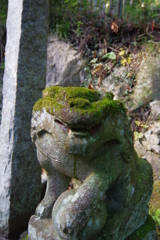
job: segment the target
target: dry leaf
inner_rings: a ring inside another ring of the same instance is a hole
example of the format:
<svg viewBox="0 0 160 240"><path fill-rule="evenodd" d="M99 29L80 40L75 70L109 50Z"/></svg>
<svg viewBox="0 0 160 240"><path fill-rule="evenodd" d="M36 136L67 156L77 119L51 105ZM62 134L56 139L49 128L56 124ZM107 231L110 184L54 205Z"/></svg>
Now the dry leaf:
<svg viewBox="0 0 160 240"><path fill-rule="evenodd" d="M111 26L111 30L116 33L118 33L118 28L119 28L117 24L114 22L112 22Z"/></svg>
<svg viewBox="0 0 160 240"><path fill-rule="evenodd" d="M92 84L89 84L88 89L94 90L94 88Z"/></svg>
<svg viewBox="0 0 160 240"><path fill-rule="evenodd" d="M93 75L97 72L101 70L102 66L103 65L101 65L97 66L93 71L92 69L92 75Z"/></svg>
<svg viewBox="0 0 160 240"><path fill-rule="evenodd" d="M102 84L102 80L103 82L102 76L99 76L98 81L98 86L100 87Z"/></svg>

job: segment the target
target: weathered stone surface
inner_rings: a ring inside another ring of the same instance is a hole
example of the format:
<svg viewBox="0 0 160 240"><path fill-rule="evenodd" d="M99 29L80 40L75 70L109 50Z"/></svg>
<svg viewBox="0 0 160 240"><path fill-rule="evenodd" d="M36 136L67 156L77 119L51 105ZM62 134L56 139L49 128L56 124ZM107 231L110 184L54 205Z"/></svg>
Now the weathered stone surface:
<svg viewBox="0 0 160 240"><path fill-rule="evenodd" d="M47 190L44 198L38 206L36 210L36 215L30 219L28 232L30 240L44 239L48 240L47 232L52 235L51 239L59 240L64 239L81 239L85 240L92 239L114 240L126 238L142 225L146 221L148 214L148 202L150 198L152 190L152 169L150 164L146 160L138 158L133 148L132 135L124 107L119 101L113 101L110 95L102 97L97 91L80 88L70 88L52 87L43 91L43 97L35 104L33 114L31 136L37 147L38 160L47 173L48 177ZM79 180L83 183L75 189L67 190L71 177Z"/></svg>
<svg viewBox="0 0 160 240"><path fill-rule="evenodd" d="M125 93L126 91L126 87L128 84L125 79L125 78L127 74L127 69L124 67L116 67L111 74L103 80L102 85L100 89L98 87L97 89L101 91L101 90L106 89L108 91L113 92L114 96L114 99L121 99Z"/></svg>
<svg viewBox="0 0 160 240"><path fill-rule="evenodd" d="M148 217L145 223L137 230L130 236L125 240L156 240L156 226L154 221L150 215L148 215Z"/></svg>
<svg viewBox="0 0 160 240"><path fill-rule="evenodd" d="M160 120L160 101L152 101L154 102L150 102L150 105L149 103L151 110L151 118L155 121L156 121Z"/></svg>
<svg viewBox="0 0 160 240"><path fill-rule="evenodd" d="M154 173L153 178L153 189L151 198L149 204L149 211L151 215L158 225L159 227L160 223L160 190L159 192L160 186L160 148L159 144L160 140L160 122L158 121L152 123L150 127L150 130L147 131L143 140L141 141L136 141L134 145L135 148L139 156L144 158L149 162L151 163L153 170Z"/></svg>
<svg viewBox="0 0 160 240"><path fill-rule="evenodd" d="M72 48L69 43L59 40L56 36L50 35L48 38L47 59L46 83L46 87L54 85L69 86L79 86L83 83L85 76L84 69L85 64L86 66L86 60L82 57L80 53L77 54L77 51Z"/></svg>
<svg viewBox="0 0 160 240"><path fill-rule="evenodd" d="M19 228L26 226L29 218L33 212L39 200L41 179L40 180L41 170L36 158L36 150L30 140L30 121L32 112L32 108L35 102L41 95L41 91L45 85L47 38L47 30L48 0L42 0L38 1L32 0L9 0L9 4L7 22L7 39L5 65L5 72L3 82L3 104L0 143L0 228L1 235L6 236L13 233L18 233Z"/></svg>
<svg viewBox="0 0 160 240"><path fill-rule="evenodd" d="M143 103L148 103L151 101L159 100L160 98L160 56L155 57L150 55L147 56L147 57L143 59L140 65L140 69L137 75L137 83L135 87L134 92L131 96L130 99L130 103L129 101L128 106L132 108L136 108L140 105L145 104Z"/></svg>
<svg viewBox="0 0 160 240"><path fill-rule="evenodd" d="M144 137L145 138L141 141L136 140L134 146L139 156L146 159L151 163L153 169L156 173L158 177L159 181L160 179L160 144L159 146L160 140L160 123L158 120L157 122L153 122L150 129L145 133Z"/></svg>
<svg viewBox="0 0 160 240"><path fill-rule="evenodd" d="M1 118L2 104L2 83L0 79L0 125L1 123Z"/></svg>

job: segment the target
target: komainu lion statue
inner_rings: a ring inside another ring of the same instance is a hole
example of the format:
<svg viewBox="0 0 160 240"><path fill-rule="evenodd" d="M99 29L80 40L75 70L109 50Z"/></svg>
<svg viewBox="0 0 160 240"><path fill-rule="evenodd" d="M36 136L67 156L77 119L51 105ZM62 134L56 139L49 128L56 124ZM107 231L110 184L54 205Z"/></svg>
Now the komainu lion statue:
<svg viewBox="0 0 160 240"><path fill-rule="evenodd" d="M36 146L38 159L39 163L46 172L48 177L46 193L44 198L37 207L35 215L31 217L29 224L29 239L64 240L64 239L71 240L120 240L127 239L136 230L145 223L148 218L148 202L150 198L152 190L152 169L150 164L144 159L138 158L133 146L132 135L126 114L125 106L119 101L114 101L112 93L107 93L104 97L97 91L79 87L65 87L53 86L43 90L43 98L37 101L33 109L31 135L32 139ZM79 187L68 190L68 186L72 178L81 181Z"/></svg>

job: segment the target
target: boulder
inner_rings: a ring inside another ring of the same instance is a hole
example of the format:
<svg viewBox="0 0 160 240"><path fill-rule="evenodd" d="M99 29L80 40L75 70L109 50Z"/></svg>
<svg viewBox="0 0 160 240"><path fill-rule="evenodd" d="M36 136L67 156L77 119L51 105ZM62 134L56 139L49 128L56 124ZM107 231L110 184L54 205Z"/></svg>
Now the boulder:
<svg viewBox="0 0 160 240"><path fill-rule="evenodd" d="M129 107L133 109L134 109L143 104L151 102L151 101L160 100L160 56L153 56L148 54L142 61L139 68L140 69L137 75L137 83L134 89L133 95L132 93L130 97L130 101L128 104Z"/></svg>
<svg viewBox="0 0 160 240"><path fill-rule="evenodd" d="M96 89L100 91L100 92L104 90L108 92L113 92L115 101L117 99L122 99L126 91L126 87L127 83L125 80L125 76L127 75L127 69L124 67L117 67L115 68L114 68L110 75L109 75L103 80L102 85L100 88L96 87Z"/></svg>
<svg viewBox="0 0 160 240"><path fill-rule="evenodd" d="M150 105L151 112L151 116L150 116L152 120L156 121L159 120L160 120L160 101L152 101L154 102L150 102L149 106Z"/></svg>
<svg viewBox="0 0 160 240"><path fill-rule="evenodd" d="M79 53L70 46L70 44L64 41L57 39L59 38L53 35L49 35L48 39L47 56L47 60L46 81L46 87L54 85L69 86L80 86L83 82L85 78L84 68L86 64L86 59L83 58L81 53Z"/></svg>

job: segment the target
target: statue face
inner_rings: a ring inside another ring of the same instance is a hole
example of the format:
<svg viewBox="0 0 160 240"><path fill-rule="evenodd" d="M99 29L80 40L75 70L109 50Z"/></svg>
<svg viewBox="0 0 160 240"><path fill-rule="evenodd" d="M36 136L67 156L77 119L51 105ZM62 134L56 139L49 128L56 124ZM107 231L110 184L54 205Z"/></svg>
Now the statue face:
<svg viewBox="0 0 160 240"><path fill-rule="evenodd" d="M107 141L114 140L119 140L120 136L120 126L117 127L119 128L116 132L117 126L117 120L114 116L118 117L118 113L125 113L125 110L122 104L118 101L112 101L112 95L108 95L103 97L96 91L83 88L70 87L66 88L55 86L44 90L43 94L43 98L41 99L35 104L34 109L35 114L40 111L39 120L37 121L36 117L32 117L36 119L36 125L39 121L40 131L45 130L45 135L47 131L53 138L53 142L58 143L64 150L70 154L76 155L80 155L84 156L95 152L95 150ZM33 132L35 131L38 135L38 128L32 126ZM42 144L45 145L45 142ZM41 138L43 137L41 134Z"/></svg>
<svg viewBox="0 0 160 240"><path fill-rule="evenodd" d="M101 135L103 126L100 124L98 124L90 130L86 129L79 129L73 128L75 129L69 128L66 124L66 126L62 123L61 122L56 120L54 124L54 130L55 138L56 142L59 142L65 151L66 151L70 154L79 155L88 155L93 152L94 152L97 147L101 144L102 144L103 140Z"/></svg>

